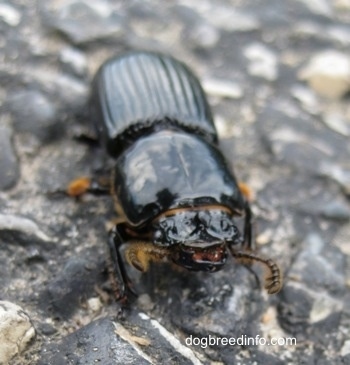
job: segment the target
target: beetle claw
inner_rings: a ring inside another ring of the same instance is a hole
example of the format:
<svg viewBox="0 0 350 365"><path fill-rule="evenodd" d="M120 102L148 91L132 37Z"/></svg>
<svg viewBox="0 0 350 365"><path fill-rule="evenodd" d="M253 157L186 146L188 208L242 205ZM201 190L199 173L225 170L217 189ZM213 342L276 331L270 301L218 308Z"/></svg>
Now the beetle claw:
<svg viewBox="0 0 350 365"><path fill-rule="evenodd" d="M282 281L281 274L278 270L278 273L276 273L270 276L265 279L265 288L269 294L275 294L279 292L281 290L282 286Z"/></svg>
<svg viewBox="0 0 350 365"><path fill-rule="evenodd" d="M282 275L280 270L278 266L275 262L270 259L265 259L253 254L249 252L240 251L236 251L231 247L232 256L241 261L249 260L250 262L257 261L264 265L269 270L270 274L265 280L265 288L269 294L276 294L281 290L282 286Z"/></svg>

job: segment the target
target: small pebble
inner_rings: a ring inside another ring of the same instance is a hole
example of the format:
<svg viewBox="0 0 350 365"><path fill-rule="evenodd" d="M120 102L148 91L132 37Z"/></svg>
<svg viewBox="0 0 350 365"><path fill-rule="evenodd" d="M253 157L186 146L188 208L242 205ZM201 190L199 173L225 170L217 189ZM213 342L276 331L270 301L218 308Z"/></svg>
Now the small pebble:
<svg viewBox="0 0 350 365"><path fill-rule="evenodd" d="M336 181L343 189L345 193L345 194L349 195L350 193L350 169L333 163L330 163L325 161L321 163L320 168L320 172L321 174L330 178Z"/></svg>
<svg viewBox="0 0 350 365"><path fill-rule="evenodd" d="M307 81L310 87L316 92L322 96L332 99L340 98L350 90L350 57L343 53L333 50L329 50L317 54L311 58L309 62L299 73L300 78Z"/></svg>
<svg viewBox="0 0 350 365"><path fill-rule="evenodd" d="M220 32L215 27L205 22L197 24L193 27L191 27L190 32L185 36L189 39L199 48L205 49L214 47L219 42L220 38Z"/></svg>
<svg viewBox="0 0 350 365"><path fill-rule="evenodd" d="M345 118L341 113L333 112L328 112L330 113L325 113L322 117L322 119L325 125L334 131L342 135L347 137L350 136L350 121L346 119Z"/></svg>
<svg viewBox="0 0 350 365"><path fill-rule="evenodd" d="M266 230L258 235L255 240L258 245L264 245L270 242L272 242L271 241L273 237L273 230L269 229Z"/></svg>
<svg viewBox="0 0 350 365"><path fill-rule="evenodd" d="M217 116L216 114L214 121L217 132L220 139L229 138L234 136L234 128L232 127L232 123L230 123L222 116L218 114Z"/></svg>
<svg viewBox="0 0 350 365"><path fill-rule="evenodd" d="M345 11L349 11L350 9L350 0L334 0L334 5L336 9ZM350 346L350 341L349 344Z"/></svg>
<svg viewBox="0 0 350 365"><path fill-rule="evenodd" d="M243 94L243 90L239 84L228 80L211 79L203 80L202 85L205 91L209 95L217 96L221 97L234 99L238 99L242 98Z"/></svg>
<svg viewBox="0 0 350 365"><path fill-rule="evenodd" d="M16 26L20 23L21 19L21 15L19 11L9 4L1 3L0 6L0 19L1 19L11 26Z"/></svg>
<svg viewBox="0 0 350 365"><path fill-rule="evenodd" d="M35 330L29 317L20 306L7 301L0 301L0 364L7 364L16 355L26 349L29 343L35 337Z"/></svg>
<svg viewBox="0 0 350 365"><path fill-rule="evenodd" d="M350 353L350 340L346 340L348 341L345 341L340 351L340 355L343 356L349 355Z"/></svg>
<svg viewBox="0 0 350 365"><path fill-rule="evenodd" d="M80 108L79 107L85 106L87 96L89 92L88 85L73 77L67 76L69 75L65 75L59 74L55 79L51 79L52 83L51 87L58 95L62 101L64 103L68 106Z"/></svg>
<svg viewBox="0 0 350 365"><path fill-rule="evenodd" d="M309 10L315 14L323 15L324 16L328 17L332 17L333 13L333 8L330 1L326 0L299 0L299 2L303 3Z"/></svg>
<svg viewBox="0 0 350 365"><path fill-rule="evenodd" d="M320 110L320 104L314 92L308 88L304 86L298 85L296 85L291 88L291 93L294 98L299 101L303 109L311 114L315 115L319 114Z"/></svg>
<svg viewBox="0 0 350 365"><path fill-rule="evenodd" d="M216 5L208 9L208 10L205 14L207 20L218 28L221 29L232 32L244 32L256 30L261 26L257 18L253 15L245 12L239 11L232 6L218 6Z"/></svg>
<svg viewBox="0 0 350 365"><path fill-rule="evenodd" d="M76 75L78 76L82 76L86 74L87 70L87 60L85 54L79 50L74 48L68 47L63 49L60 53L60 60L66 67L68 71L72 72Z"/></svg>
<svg viewBox="0 0 350 365"><path fill-rule="evenodd" d="M342 309L342 306L340 301L336 300L324 293L320 293L316 297L310 312L310 321L311 323L315 323L325 319L333 313L334 313Z"/></svg>
<svg viewBox="0 0 350 365"><path fill-rule="evenodd" d="M276 54L263 44L258 43L254 43L249 45L245 48L244 53L245 57L250 61L248 65L248 71L250 75L255 76L261 77L269 81L273 81L277 79L278 75L277 60Z"/></svg>
<svg viewBox="0 0 350 365"><path fill-rule="evenodd" d="M89 298L87 301L88 308L93 312L99 312L103 306L103 305L99 297L91 297L93 298Z"/></svg>

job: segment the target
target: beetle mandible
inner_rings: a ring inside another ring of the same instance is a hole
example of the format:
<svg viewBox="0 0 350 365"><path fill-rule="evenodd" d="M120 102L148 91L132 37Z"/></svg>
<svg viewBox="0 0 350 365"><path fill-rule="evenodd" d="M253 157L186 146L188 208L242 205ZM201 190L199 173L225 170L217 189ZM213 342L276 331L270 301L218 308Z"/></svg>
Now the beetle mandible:
<svg viewBox="0 0 350 365"><path fill-rule="evenodd" d="M94 78L91 97L92 116L101 144L105 146L109 155L116 160L110 184L117 211L123 220L110 232L109 245L112 262L112 272L118 285L118 298L126 298L126 276L120 252L120 246L127 242L125 253L127 262L145 273L150 263L166 259L189 270L215 272L224 266L229 252L236 259L247 262L257 261L265 265L270 272L265 281L265 287L270 295L281 290L282 280L279 268L271 259L265 259L253 253L252 215L248 200L241 192L236 179L218 148L218 139L209 105L199 81L183 63L169 56L150 52L135 52L108 60L103 64ZM244 232L241 236L233 219L244 214Z"/></svg>

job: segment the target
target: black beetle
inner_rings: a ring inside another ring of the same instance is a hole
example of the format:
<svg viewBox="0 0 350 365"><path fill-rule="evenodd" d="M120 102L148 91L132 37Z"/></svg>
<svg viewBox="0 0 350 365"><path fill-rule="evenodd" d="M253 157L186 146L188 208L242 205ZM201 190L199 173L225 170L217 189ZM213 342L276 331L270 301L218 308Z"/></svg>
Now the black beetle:
<svg viewBox="0 0 350 365"><path fill-rule="evenodd" d="M260 261L271 271L264 286L270 294L278 292L282 284L280 270L272 260L259 257L252 253L252 216L248 201L242 194L233 173L229 169L222 154L218 148L218 139L210 109L202 88L194 74L182 63L169 56L148 52L134 52L123 56L111 59L102 65L93 82L91 102L93 120L101 143L115 160L115 167L112 174L111 188L117 211L123 220L111 232L109 244L112 259L113 273L118 285L118 297L123 298L126 292L126 276L119 250L121 244L128 243L125 255L128 262L139 270L146 271L151 261L169 260L187 269L215 272L224 266L229 250L233 257L245 262ZM240 234L234 222L234 217L245 214L244 237Z"/></svg>

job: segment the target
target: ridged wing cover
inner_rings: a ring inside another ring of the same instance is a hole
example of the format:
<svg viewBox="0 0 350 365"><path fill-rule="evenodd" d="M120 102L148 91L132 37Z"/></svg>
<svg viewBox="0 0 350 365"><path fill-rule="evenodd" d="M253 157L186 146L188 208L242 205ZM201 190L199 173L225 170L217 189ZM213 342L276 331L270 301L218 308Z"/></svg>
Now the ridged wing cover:
<svg viewBox="0 0 350 365"><path fill-rule="evenodd" d="M199 81L185 65L171 57L154 53L138 52L109 60L101 67L94 80L91 102L93 119L101 141L106 147L110 155L116 157L140 137L159 129L168 128L176 129L201 135L210 143L217 143L217 136L209 106Z"/></svg>

